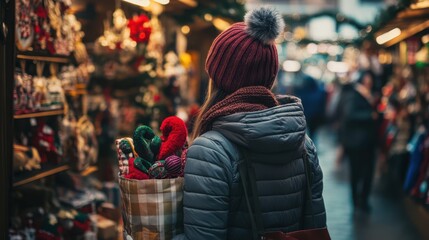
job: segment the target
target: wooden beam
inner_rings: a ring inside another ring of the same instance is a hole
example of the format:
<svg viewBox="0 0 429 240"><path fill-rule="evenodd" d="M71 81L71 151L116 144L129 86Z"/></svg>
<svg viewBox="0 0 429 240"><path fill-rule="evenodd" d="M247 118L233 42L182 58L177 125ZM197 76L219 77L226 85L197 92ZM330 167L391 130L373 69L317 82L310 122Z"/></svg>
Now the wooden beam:
<svg viewBox="0 0 429 240"><path fill-rule="evenodd" d="M14 116L15 119L21 119L32 118L43 117L59 115L63 115L65 112L65 110L63 109L58 109L60 110L45 111L41 112L37 112L25 114L19 114Z"/></svg>
<svg viewBox="0 0 429 240"><path fill-rule="evenodd" d="M396 17L396 19L402 19L402 20L410 18L416 18L427 19L429 15L429 8L424 8L426 9L414 9L416 10L411 9L407 9L398 13L398 14Z"/></svg>

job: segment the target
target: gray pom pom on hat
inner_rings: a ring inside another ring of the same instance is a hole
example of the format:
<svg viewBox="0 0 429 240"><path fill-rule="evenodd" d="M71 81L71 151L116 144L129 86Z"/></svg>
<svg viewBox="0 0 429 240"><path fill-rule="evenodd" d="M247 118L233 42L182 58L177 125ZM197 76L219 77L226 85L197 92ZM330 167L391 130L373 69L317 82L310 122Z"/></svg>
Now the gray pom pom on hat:
<svg viewBox="0 0 429 240"><path fill-rule="evenodd" d="M246 26L246 32L253 37L258 39L265 44L270 44L274 42L274 41L284 29L285 25L284 21L280 13L271 8L263 7L261 8L252 10L247 13L244 18Z"/></svg>

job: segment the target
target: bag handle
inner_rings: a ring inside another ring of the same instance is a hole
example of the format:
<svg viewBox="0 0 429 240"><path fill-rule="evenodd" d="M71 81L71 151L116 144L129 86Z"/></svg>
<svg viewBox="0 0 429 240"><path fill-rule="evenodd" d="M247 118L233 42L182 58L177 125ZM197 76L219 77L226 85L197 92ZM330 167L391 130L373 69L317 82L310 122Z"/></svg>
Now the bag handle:
<svg viewBox="0 0 429 240"><path fill-rule="evenodd" d="M239 169L240 176L243 187L246 203L250 217L251 224L252 230L252 238L255 240L260 240L264 238L260 236L265 232L262 221L262 214L260 208L259 200L257 194L256 178L254 170L248 160L248 151L245 149L240 149L242 157L238 165ZM314 224L314 216L312 207L311 180L308 161L308 155L306 151L304 146L303 160L306 179L306 190L304 199L306 200L302 209L301 221L301 227L304 227L304 223L307 204L309 208L312 216L313 226ZM249 197L249 188L250 186L252 197L253 203L254 207L253 208Z"/></svg>

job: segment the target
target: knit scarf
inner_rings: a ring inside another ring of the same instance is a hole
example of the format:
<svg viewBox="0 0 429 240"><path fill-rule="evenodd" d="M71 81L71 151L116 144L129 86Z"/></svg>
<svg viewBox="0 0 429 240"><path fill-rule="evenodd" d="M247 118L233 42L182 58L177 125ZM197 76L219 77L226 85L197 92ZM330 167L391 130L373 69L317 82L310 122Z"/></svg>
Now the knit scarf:
<svg viewBox="0 0 429 240"><path fill-rule="evenodd" d="M213 106L202 116L201 134L211 130L214 120L218 118L223 116L227 116L235 113L250 112L258 111L266 109L273 107L280 105L279 104L274 95L270 90L265 87L261 86L250 86L248 87L241 88L229 95L224 99Z"/></svg>

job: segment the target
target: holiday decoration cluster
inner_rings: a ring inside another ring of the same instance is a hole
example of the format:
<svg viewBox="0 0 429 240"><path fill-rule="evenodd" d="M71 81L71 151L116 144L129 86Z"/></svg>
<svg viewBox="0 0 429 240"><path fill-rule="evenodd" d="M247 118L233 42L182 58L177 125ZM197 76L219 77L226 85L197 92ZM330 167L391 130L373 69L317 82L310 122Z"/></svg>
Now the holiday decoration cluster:
<svg viewBox="0 0 429 240"><path fill-rule="evenodd" d="M98 38L94 46L94 52L96 64L96 75L101 76L109 80L118 80L143 75L147 78L156 78L156 68L157 62L155 57L151 56L152 51L148 50L149 41L154 30L149 17L144 13L135 15L131 18L127 19L123 10L117 9L113 14L112 25L109 20L105 22L103 35Z"/></svg>

